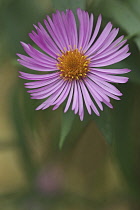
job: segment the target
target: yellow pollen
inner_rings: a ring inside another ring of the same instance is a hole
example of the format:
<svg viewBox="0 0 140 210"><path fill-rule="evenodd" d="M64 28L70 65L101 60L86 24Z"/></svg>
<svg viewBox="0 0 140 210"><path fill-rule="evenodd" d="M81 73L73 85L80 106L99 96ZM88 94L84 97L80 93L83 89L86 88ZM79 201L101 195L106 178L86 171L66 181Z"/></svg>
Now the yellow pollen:
<svg viewBox="0 0 140 210"><path fill-rule="evenodd" d="M81 52L77 50L79 49L72 50L72 47L69 51L63 52L62 51L62 55L57 58L58 61L57 66L58 70L61 72L60 77L62 77L66 80L78 80L83 78L86 77L88 72L90 71L89 68L90 59L86 58L88 57Z"/></svg>

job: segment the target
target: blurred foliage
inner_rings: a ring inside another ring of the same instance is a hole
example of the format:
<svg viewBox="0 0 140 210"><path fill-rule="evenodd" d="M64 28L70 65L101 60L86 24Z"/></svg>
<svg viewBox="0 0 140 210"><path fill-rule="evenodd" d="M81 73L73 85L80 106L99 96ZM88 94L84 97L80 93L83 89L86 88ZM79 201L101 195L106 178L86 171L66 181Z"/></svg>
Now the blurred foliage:
<svg viewBox="0 0 140 210"><path fill-rule="evenodd" d="M53 4L55 10L61 10L61 11L63 10L70 9L74 11L74 13L76 9L80 7L81 9L85 9L85 2L87 1L83 0L75 0L74 2L70 0L64 0L66 1L61 0L57 1L58 0L52 0Z"/></svg>
<svg viewBox="0 0 140 210"><path fill-rule="evenodd" d="M139 164L140 158L140 140L139 127L140 113L139 107L140 99L140 0L69 0L63 1L59 0L44 0L40 1L34 0L0 0L0 20L1 26L0 37L1 41L0 46L0 51L1 75L3 72L3 67L6 63L10 63L12 69L18 71L21 67L15 65L15 54L23 51L19 43L21 40L29 43L30 41L27 34L33 29L33 24L43 20L46 14L50 14L56 9L62 10L69 8L74 11L79 7L93 13L96 19L100 12L103 16L103 26L110 20L114 26L120 28L120 34L124 34L130 45L131 56L125 60L112 66L114 68L129 68L133 71L128 74L130 79L127 85L116 85L124 94L121 101L113 101L114 110L105 107L100 117L86 115L85 119L82 123L71 111L63 114L63 106L53 112L50 108L46 110L36 112L35 109L39 102L30 99L23 86L23 81L15 80L14 84L8 91L9 95L5 97L10 98L8 106L10 111L10 119L16 132L16 139L11 144L0 142L0 150L18 147L18 160L26 176L27 186L17 190L4 194L0 193L0 205L3 210L22 209L20 210L68 209L78 209L124 210L140 210L140 168ZM111 171L109 164L110 158L112 163L117 179ZM116 185L110 184L111 180L117 180ZM14 73L11 70L10 75ZM111 186L115 186L115 189Z"/></svg>
<svg viewBox="0 0 140 210"><path fill-rule="evenodd" d="M140 143L139 141L140 137L139 130L139 126L140 112L138 108L138 104L140 101L140 95L138 90L140 89L140 85L134 84L130 82L131 83L128 83L126 88L122 87L122 90L124 94L123 100L117 105L113 116L114 132L115 142L115 146L114 148L121 167L128 182L132 192L138 196L140 195L140 184L139 180L140 172L140 168L138 164L138 160L140 159L139 149L140 151Z"/></svg>

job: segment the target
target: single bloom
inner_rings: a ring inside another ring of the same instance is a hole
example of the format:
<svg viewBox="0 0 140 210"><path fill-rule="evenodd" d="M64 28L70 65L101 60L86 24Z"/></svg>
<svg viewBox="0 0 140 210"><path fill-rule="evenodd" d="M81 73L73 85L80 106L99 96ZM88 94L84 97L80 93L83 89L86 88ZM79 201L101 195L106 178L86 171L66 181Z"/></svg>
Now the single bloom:
<svg viewBox="0 0 140 210"><path fill-rule="evenodd" d="M81 121L84 117L84 105L90 115L92 111L96 113L96 115L100 116L98 109L103 110L103 103L107 105L108 107L113 108L110 102L110 98L120 100L119 96L123 95L112 83L125 83L128 81L128 77L116 76L121 74L128 73L130 69L107 69L106 66L116 63L130 56L128 43L126 46L126 40L123 40L124 36L116 37L119 30L118 28L112 28L111 21L106 25L104 29L100 32L102 18L100 14L95 25L94 15L80 9L77 9L77 13L79 24L77 25L73 12L70 10L66 10L66 13L58 11L54 14L52 14L52 20L48 15L44 21L44 26L40 23L36 26L34 24L35 30L28 35L37 46L37 49L29 44L21 43L28 56L17 54L19 57L18 61L21 65L38 72L33 74L22 72L20 70L20 77L26 80L32 80L25 83L25 87L31 90L26 91L31 94L31 99L44 99L44 102L36 108L36 110L45 109L53 105L53 110L57 109L65 100L66 104L64 110L65 113L71 107L75 114L79 114Z"/></svg>

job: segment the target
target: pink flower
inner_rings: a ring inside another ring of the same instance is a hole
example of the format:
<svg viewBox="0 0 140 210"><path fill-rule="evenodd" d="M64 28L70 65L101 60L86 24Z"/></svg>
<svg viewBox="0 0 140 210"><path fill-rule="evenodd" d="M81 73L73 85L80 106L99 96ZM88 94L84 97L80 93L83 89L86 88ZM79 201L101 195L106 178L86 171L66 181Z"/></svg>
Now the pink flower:
<svg viewBox="0 0 140 210"><path fill-rule="evenodd" d="M109 83L125 83L128 81L128 77L116 76L121 74L128 73L130 69L107 69L103 67L116 63L126 58L130 55L128 45L125 44L127 40L123 40L124 36L121 36L116 39L119 29L113 28L110 22L106 25L102 32L99 33L102 18L100 14L93 31L93 25L94 19L93 14L89 15L88 12L77 9L77 14L79 21L79 26L77 27L74 15L71 10L67 10L66 13L57 11L56 14L52 14L52 20L48 15L44 22L45 27L44 28L40 22L37 27L34 25L36 32L32 31L29 35L34 42L42 51L36 49L29 44L21 43L28 56L17 54L20 58L18 62L22 65L28 68L39 72L39 74L32 74L20 72L20 77L27 80L33 80L33 81L25 83L25 87L31 89L27 91L31 94L31 99L44 99L44 102L35 109L37 110L41 109L43 110L53 105L53 110L57 109L66 100L66 105L64 111L65 113L71 107L75 114L79 114L81 121L84 117L84 103L89 114L92 114L93 110L98 116L99 114L97 107L101 110L103 110L102 102L108 106L108 107L113 108L110 102L110 98L120 100L119 96L123 95L117 88Z"/></svg>

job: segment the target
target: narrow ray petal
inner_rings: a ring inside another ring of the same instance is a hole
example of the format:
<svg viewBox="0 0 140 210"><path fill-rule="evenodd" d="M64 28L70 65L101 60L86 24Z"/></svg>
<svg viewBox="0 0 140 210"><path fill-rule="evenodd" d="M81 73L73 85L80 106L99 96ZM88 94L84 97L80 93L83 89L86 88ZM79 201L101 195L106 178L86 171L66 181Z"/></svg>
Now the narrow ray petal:
<svg viewBox="0 0 140 210"><path fill-rule="evenodd" d="M63 102L67 102L63 112L67 112L70 106L74 113L79 115L81 121L84 119L84 107L90 115L94 112L98 117L100 114L97 108L103 111L103 104L107 105L109 108L113 108L110 99L120 100L121 92L112 83L126 83L129 78L121 75L132 71L126 68L118 69L107 68L108 65L114 64L126 58L130 55L128 43L126 44L127 40L123 40L124 36L117 37L119 29L118 28L114 28L111 22L107 23L103 30L100 31L102 19L101 15L98 16L97 23L94 19L94 15L78 8L77 11L77 15L78 19L75 19L74 13L69 9L61 12L57 10L50 18L48 15L44 21L44 26L39 22L34 25L34 30L29 35L30 39L34 42L35 46L21 42L22 47L27 55L24 55L17 53L19 63L23 66L29 69L29 73L19 71L19 77L29 81L24 83L25 87L28 88L27 92L31 95L31 99L36 99L40 100L44 98L44 102L39 105L36 110L45 109L51 106L53 110L57 109ZM30 71L37 71L37 74L30 73Z"/></svg>

